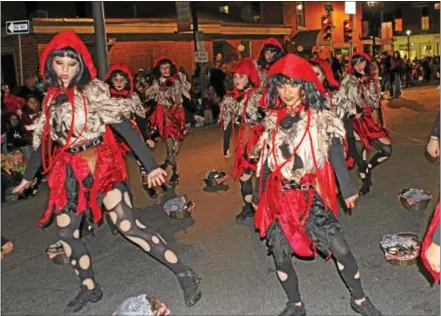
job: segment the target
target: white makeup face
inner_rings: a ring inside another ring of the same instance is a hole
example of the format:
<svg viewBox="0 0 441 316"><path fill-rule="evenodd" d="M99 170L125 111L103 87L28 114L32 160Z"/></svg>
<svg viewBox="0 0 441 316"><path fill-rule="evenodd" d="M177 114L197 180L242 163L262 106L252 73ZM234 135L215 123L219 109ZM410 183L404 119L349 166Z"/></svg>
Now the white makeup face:
<svg viewBox="0 0 441 316"><path fill-rule="evenodd" d="M238 90L242 90L248 85L249 81L249 79L247 75L234 73L233 78L234 85Z"/></svg>
<svg viewBox="0 0 441 316"><path fill-rule="evenodd" d="M52 67L58 78L62 83L64 87L68 87L73 78L78 74L80 67L79 62L75 59L66 56L62 57L57 56L53 58Z"/></svg>
<svg viewBox="0 0 441 316"><path fill-rule="evenodd" d="M326 78L324 73L323 72L320 68L316 66L312 66L312 67L320 82L323 83L325 79Z"/></svg>
<svg viewBox="0 0 441 316"><path fill-rule="evenodd" d="M127 83L127 79L123 76L119 74L118 74L112 78L112 82L113 86L117 91L123 91Z"/></svg>

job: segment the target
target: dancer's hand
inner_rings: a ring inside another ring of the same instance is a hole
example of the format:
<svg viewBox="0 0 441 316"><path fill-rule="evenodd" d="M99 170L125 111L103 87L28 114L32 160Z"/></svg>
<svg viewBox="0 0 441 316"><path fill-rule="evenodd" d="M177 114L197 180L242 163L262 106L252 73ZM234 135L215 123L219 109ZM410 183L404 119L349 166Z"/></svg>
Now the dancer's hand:
<svg viewBox="0 0 441 316"><path fill-rule="evenodd" d="M147 144L149 148L153 149L155 146L155 142L153 140L149 139L146 141L146 145Z"/></svg>
<svg viewBox="0 0 441 316"><path fill-rule="evenodd" d="M432 242L426 251L426 256L431 267L434 271L439 273L440 271L440 246Z"/></svg>
<svg viewBox="0 0 441 316"><path fill-rule="evenodd" d="M170 315L170 311L166 304L161 302L160 304L161 304L160 306L154 313L155 316L168 316Z"/></svg>
<svg viewBox="0 0 441 316"><path fill-rule="evenodd" d="M427 145L427 152L434 158L436 158L440 156L440 147L439 140L437 139L431 138L428 144Z"/></svg>
<svg viewBox="0 0 441 316"><path fill-rule="evenodd" d="M345 200L346 207L349 209L351 209L355 207L355 203L359 196L358 194L355 195L350 197L346 199Z"/></svg>
<svg viewBox="0 0 441 316"><path fill-rule="evenodd" d="M32 181L30 181L23 179L20 184L13 189L12 193L15 194L20 193L24 190L28 188L32 185Z"/></svg>
<svg viewBox="0 0 441 316"><path fill-rule="evenodd" d="M147 176L148 187L151 188L155 186L159 186L165 183L166 182L167 172L161 168L157 168L157 169L152 170Z"/></svg>

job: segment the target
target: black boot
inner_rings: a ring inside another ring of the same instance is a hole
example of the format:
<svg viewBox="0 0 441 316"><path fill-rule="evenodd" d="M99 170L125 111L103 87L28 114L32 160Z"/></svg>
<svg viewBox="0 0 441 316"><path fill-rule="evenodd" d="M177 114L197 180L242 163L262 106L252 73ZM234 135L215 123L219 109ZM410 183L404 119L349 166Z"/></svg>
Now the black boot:
<svg viewBox="0 0 441 316"><path fill-rule="evenodd" d="M183 292L184 296L185 304L189 307L195 305L200 299L202 294L200 287L200 279L194 271L190 267L186 272L177 274L178 280Z"/></svg>
<svg viewBox="0 0 441 316"><path fill-rule="evenodd" d="M159 167L162 168L164 170L166 170L170 164L170 162L167 158L162 165Z"/></svg>
<svg viewBox="0 0 441 316"><path fill-rule="evenodd" d="M176 166L172 166L172 175L169 181L171 183L169 184L177 185L179 182L179 176L177 172L177 168Z"/></svg>
<svg viewBox="0 0 441 316"><path fill-rule="evenodd" d="M365 300L359 305L355 302L354 298L351 298L350 304L353 310L358 313L364 316L380 316L382 315L380 311L375 307L368 297L365 297Z"/></svg>
<svg viewBox="0 0 441 316"><path fill-rule="evenodd" d="M245 203L241 211L237 216L236 214L236 222L238 223L242 223L248 218L250 218L254 216L254 210L251 204L249 203Z"/></svg>
<svg viewBox="0 0 441 316"><path fill-rule="evenodd" d="M77 295L73 300L69 302L65 309L65 313L75 313L79 311L85 307L89 302L95 303L101 300L103 295L103 293L99 285L95 283L95 287L93 290L89 290L86 286L82 286L80 291Z"/></svg>
<svg viewBox="0 0 441 316"><path fill-rule="evenodd" d="M302 305L300 306L295 305L295 303L288 302L285 308L279 315L280 316L306 316L306 312L303 302Z"/></svg>
<svg viewBox="0 0 441 316"><path fill-rule="evenodd" d="M106 216L106 219L109 226L110 231L112 235L118 235L119 233L119 232L116 226L108 213L104 216Z"/></svg>

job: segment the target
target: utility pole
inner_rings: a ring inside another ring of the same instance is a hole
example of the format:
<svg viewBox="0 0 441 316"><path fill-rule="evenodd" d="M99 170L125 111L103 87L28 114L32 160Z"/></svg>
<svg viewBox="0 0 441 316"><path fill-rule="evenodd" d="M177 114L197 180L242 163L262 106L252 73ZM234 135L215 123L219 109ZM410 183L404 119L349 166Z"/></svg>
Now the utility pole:
<svg viewBox="0 0 441 316"><path fill-rule="evenodd" d="M198 50L198 43L201 39L199 37L199 27L197 13L195 5L195 2L190 2L192 16L193 26L194 44L195 52L199 51ZM200 77L201 98L203 98L204 90L204 67L203 63L199 63L195 65L197 67L199 66L200 73L199 77Z"/></svg>
<svg viewBox="0 0 441 316"><path fill-rule="evenodd" d="M103 81L108 70L107 40L105 26L104 9L104 5L102 1L93 1L92 4L93 13L94 21L95 39L96 47L96 60L98 68L98 77Z"/></svg>

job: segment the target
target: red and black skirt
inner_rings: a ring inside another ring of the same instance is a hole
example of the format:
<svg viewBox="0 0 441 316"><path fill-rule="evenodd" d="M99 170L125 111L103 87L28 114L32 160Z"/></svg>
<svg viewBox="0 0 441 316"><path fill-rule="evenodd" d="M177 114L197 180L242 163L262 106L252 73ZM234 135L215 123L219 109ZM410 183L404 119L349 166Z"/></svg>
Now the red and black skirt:
<svg viewBox="0 0 441 316"><path fill-rule="evenodd" d="M83 213L90 210L96 223L102 219L102 212L99 197L112 190L115 184L128 181L128 176L121 149L111 131L107 126L102 142L97 146L89 149L80 153L75 153L63 152L58 155L48 176L48 183L50 191L49 196L48 207L38 223L40 227L45 226L49 221L53 214L64 212Z"/></svg>
<svg viewBox="0 0 441 316"><path fill-rule="evenodd" d="M159 133L162 138L166 139L170 137L176 140L183 140L186 132L185 117L185 112L183 106L179 106L175 105L169 108L165 109L158 103L154 111L150 117L150 121L152 126L158 128Z"/></svg>
<svg viewBox="0 0 441 316"><path fill-rule="evenodd" d="M259 125L253 127L249 124L245 124L240 127L239 131L238 144L236 149L234 167L233 173L233 177L236 178L241 175L250 170L255 172L257 168L257 163L250 160L249 157L250 152L257 143L263 131L263 125L259 124Z"/></svg>
<svg viewBox="0 0 441 316"><path fill-rule="evenodd" d="M432 238L439 227L440 219L440 200L438 200L435 211L425 237L422 244L421 253L420 257L421 257L423 263L426 268L430 273L435 283L440 280L440 273L433 270L429 263L428 258L427 260L426 252L429 247L432 243Z"/></svg>
<svg viewBox="0 0 441 316"><path fill-rule="evenodd" d="M285 253L293 253L300 257L315 257L317 250L326 257L330 257L329 247L330 239L333 233L337 230L341 230L340 224L337 218L337 210L330 207L327 201L323 199L327 194L319 194L314 187L316 176L311 174L306 174L298 184L307 189L294 189L282 190L282 183L274 178L269 179L255 215L255 228L259 230L261 238L266 238L267 245L270 253L276 245L282 248ZM320 189L324 191L329 191L325 188Z"/></svg>
<svg viewBox="0 0 441 316"><path fill-rule="evenodd" d="M378 139L382 138L386 138L391 140L386 129L382 126L373 120L372 113L374 109L371 107L366 107L363 109L363 113L360 118L352 117L352 124L354 131L360 138L364 145L368 149L372 148L371 142Z"/></svg>

